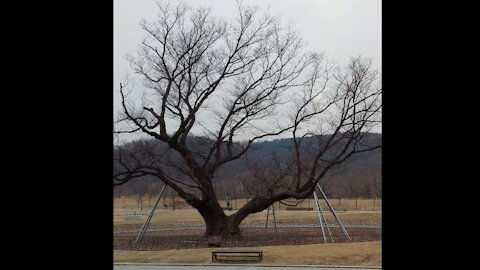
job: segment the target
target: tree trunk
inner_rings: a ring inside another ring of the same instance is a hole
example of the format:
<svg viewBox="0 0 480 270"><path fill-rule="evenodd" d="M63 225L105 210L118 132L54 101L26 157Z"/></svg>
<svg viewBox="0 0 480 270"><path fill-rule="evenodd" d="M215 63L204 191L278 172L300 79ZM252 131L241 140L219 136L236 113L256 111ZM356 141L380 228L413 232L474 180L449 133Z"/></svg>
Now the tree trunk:
<svg viewBox="0 0 480 270"><path fill-rule="evenodd" d="M219 204L215 199L211 199L204 202L200 205L196 207L199 212L203 218L205 222L206 226L205 236L219 236L223 237L240 236L239 224L243 220L234 215L232 216L226 216L223 210Z"/></svg>
<svg viewBox="0 0 480 270"><path fill-rule="evenodd" d="M205 219L206 227L205 236L220 236L224 237L240 236L239 222L235 218L231 216L227 216L223 215L225 216L219 218L217 217L208 217Z"/></svg>
<svg viewBox="0 0 480 270"><path fill-rule="evenodd" d="M223 209L220 205L216 196L213 185L209 185L209 181L204 181L203 191L201 199L195 199L190 196L184 196L187 194L180 192L179 196L186 200L185 201L199 212L203 219L206 225L205 237L218 236L222 238L231 237L236 237L240 236L240 232L239 225L248 215L262 211L266 209L276 201L271 198L263 197L254 198L250 200L234 214L230 216L226 215ZM280 197L277 200L285 199Z"/></svg>

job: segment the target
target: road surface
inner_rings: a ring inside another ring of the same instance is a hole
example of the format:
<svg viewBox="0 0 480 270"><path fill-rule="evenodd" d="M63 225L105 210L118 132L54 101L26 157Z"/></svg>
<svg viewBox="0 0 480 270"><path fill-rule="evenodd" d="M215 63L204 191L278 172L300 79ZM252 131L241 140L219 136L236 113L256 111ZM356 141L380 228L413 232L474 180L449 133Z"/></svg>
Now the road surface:
<svg viewBox="0 0 480 270"><path fill-rule="evenodd" d="M114 270L186 270L190 269L195 270L316 270L314 269L323 270L363 270L382 269L378 267L351 267L335 266L331 267L327 266L324 267L320 266L279 266L257 265L222 265L218 264L202 265L195 265L187 264L183 265L151 264L114 264Z"/></svg>

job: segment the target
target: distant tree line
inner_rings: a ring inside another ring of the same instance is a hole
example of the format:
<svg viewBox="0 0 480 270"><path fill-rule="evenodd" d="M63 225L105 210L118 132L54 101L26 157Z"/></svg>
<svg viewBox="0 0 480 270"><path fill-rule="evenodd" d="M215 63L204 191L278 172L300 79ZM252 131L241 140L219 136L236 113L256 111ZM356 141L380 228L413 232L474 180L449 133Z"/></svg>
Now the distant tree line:
<svg viewBox="0 0 480 270"><path fill-rule="evenodd" d="M365 198L375 200L382 198L381 149L362 153L346 162L333 170L324 178L319 182L329 198L333 198L342 199L347 198L354 199ZM278 157L286 157L288 152L289 139L281 139L277 140L256 143L252 146L254 150L244 159L241 159L228 165L225 169L221 170L213 180L215 190L219 199L224 200L227 198L227 193L233 198L239 199L243 198L247 199L252 197L254 191L250 189L257 182L254 175L255 171L251 164L261 164L272 160L272 155ZM140 208L142 208L143 201L150 197L156 197L159 193L164 183L153 177L148 175L142 177L136 181L131 181L114 188L114 197L129 196L134 196ZM154 143L152 140L139 140L139 141L128 143L123 147L129 147L134 144L143 143L149 144ZM381 134L371 134L369 139L381 142ZM165 192L165 197L170 197L176 193L171 189L167 188ZM197 145L201 145L202 138L192 138L191 142L198 142ZM266 166L267 170L273 170L271 163L270 166ZM259 173L257 170L257 178Z"/></svg>

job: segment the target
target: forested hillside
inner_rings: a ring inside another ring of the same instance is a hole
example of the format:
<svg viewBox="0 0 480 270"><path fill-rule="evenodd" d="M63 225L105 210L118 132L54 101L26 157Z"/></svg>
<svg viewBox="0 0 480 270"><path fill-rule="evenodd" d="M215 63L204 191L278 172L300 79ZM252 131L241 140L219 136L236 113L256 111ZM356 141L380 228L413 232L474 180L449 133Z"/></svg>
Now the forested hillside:
<svg viewBox="0 0 480 270"><path fill-rule="evenodd" d="M278 140L259 142L253 144L250 151L241 158L226 164L217 171L214 180L218 198L225 198L228 193L243 197L249 196L242 183L258 167L275 169L275 163L281 168L293 160L292 151L293 139L278 139ZM381 197L381 187L382 183L381 170L381 148L376 150L359 153L350 157L347 161L331 169L329 174L320 182L329 197L337 198L356 197L370 198L374 197ZM146 176L141 179L136 179L114 188L115 196L139 194L152 195L157 194L163 184L150 177ZM175 177L188 181L188 177L172 170L172 163L181 166L182 161L178 154L173 152L169 152L164 156L168 161L165 170ZM188 140L190 147L197 149L199 153L208 152L209 140L201 137L193 137ZM122 147L130 147L135 144L141 143L156 148L156 152L163 153L168 152L167 146L154 140L142 140L126 144ZM370 145L382 145L382 135L371 133L365 135L362 143ZM321 142L326 138L310 137L305 139L304 145L306 145L305 151Z"/></svg>

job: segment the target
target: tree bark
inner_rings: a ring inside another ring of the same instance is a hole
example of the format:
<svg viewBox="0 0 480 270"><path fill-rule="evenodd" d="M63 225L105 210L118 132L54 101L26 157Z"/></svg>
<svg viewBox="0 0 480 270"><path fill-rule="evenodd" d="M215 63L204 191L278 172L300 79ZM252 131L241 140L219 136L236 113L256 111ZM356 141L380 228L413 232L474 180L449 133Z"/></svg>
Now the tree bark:
<svg viewBox="0 0 480 270"><path fill-rule="evenodd" d="M234 217L230 216L226 216L219 218L205 218L206 227L205 236L222 236L223 238L235 236L240 236L239 222Z"/></svg>
<svg viewBox="0 0 480 270"><path fill-rule="evenodd" d="M212 198L204 201L198 206L196 208L204 219L206 226L205 237L212 236L219 236L223 237L240 236L240 231L239 226L242 220L235 215L229 216L225 215L224 211L219 204L218 201Z"/></svg>

